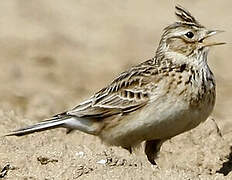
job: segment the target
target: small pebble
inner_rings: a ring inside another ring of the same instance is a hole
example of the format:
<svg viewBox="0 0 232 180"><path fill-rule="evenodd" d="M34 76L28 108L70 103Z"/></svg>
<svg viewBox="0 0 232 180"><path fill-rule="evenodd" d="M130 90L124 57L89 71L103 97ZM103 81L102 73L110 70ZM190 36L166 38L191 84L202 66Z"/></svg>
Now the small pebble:
<svg viewBox="0 0 232 180"><path fill-rule="evenodd" d="M108 160L102 159L96 162L99 164L103 164L104 165L108 162L106 161Z"/></svg>
<svg viewBox="0 0 232 180"><path fill-rule="evenodd" d="M77 152L76 155L77 156L81 157L81 159L84 155L84 152L80 151L81 152Z"/></svg>

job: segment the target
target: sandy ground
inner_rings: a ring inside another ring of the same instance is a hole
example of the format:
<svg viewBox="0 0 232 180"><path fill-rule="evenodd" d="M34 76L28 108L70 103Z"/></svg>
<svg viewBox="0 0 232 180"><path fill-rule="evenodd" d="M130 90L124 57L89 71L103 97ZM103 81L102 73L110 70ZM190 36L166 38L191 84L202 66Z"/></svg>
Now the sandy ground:
<svg viewBox="0 0 232 180"><path fill-rule="evenodd" d="M3 134L11 130L34 123L52 115L72 107L79 103L107 84L118 74L132 65L153 57L163 28L175 20L174 11L176 1L146 0L142 1L126 0L111 1L69 0L52 0L29 1L23 0L0 1L0 120L0 133ZM157 160L159 168L148 163L141 149L135 154L130 155L127 151L116 147L107 147L97 138L77 131L66 136L63 128L21 137L0 137L0 166L1 170L8 162L11 167L4 179L111 179L157 179L161 180L200 179L232 179L232 123L231 119L232 111L232 73L231 69L232 15L231 11L232 1L227 0L183 1L177 1L190 10L206 27L227 30L217 38L227 41L227 45L212 49L209 56L209 62L217 80L217 104L212 116L217 122L224 137L219 136L212 120L207 121L195 129L172 139L165 143Z"/></svg>

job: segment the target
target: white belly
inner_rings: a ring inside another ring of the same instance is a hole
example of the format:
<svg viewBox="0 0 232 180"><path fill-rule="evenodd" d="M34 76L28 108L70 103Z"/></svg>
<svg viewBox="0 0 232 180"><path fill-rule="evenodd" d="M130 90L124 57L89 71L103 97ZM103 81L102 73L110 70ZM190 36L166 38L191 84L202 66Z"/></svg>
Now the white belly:
<svg viewBox="0 0 232 180"><path fill-rule="evenodd" d="M166 97L160 98L151 104L149 104L140 110L124 117L118 125L108 130L101 135L102 139L110 144L115 145L124 146L133 145L142 142L143 140L160 139L167 139L193 128L200 124L201 122L205 121L210 114L213 108L213 104L212 106L206 103L201 106L201 108L191 108L185 101L181 100L177 100L177 98L171 97Z"/></svg>

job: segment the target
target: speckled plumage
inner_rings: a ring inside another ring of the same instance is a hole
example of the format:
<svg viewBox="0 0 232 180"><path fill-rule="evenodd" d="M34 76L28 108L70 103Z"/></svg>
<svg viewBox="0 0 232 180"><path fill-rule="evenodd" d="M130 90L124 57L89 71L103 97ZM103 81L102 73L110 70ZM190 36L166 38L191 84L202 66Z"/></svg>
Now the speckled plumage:
<svg viewBox="0 0 232 180"><path fill-rule="evenodd" d="M64 127L71 131L75 129L98 136L105 142L110 145L120 146L129 150L134 146L146 140L145 152L150 162L155 165L154 160L163 142L168 139L174 136L189 130L195 127L207 119L214 107L216 94L214 77L207 63L207 57L210 46L224 44L222 43L205 43L205 39L219 32L208 30L197 21L190 13L180 6L176 6L176 15L181 20L165 28L158 48L155 57L129 69L122 73L107 86L82 103L70 110L55 116L47 120L32 126L14 131L8 134L18 136L53 128L60 127Z"/></svg>

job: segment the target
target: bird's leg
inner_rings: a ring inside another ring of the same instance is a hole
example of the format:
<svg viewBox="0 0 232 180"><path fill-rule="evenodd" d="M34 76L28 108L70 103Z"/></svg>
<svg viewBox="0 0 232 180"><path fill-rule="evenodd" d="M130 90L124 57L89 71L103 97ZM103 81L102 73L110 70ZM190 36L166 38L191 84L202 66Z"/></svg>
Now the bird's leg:
<svg viewBox="0 0 232 180"><path fill-rule="evenodd" d="M221 138L222 136L222 134L220 129L217 123L214 118L211 118L211 119L214 123L217 133Z"/></svg>
<svg viewBox="0 0 232 180"><path fill-rule="evenodd" d="M160 150L161 146L164 141L165 140L148 140L150 141L146 141L145 146L145 153L147 157L147 158L151 164L156 165L155 158L156 158L158 153Z"/></svg>

